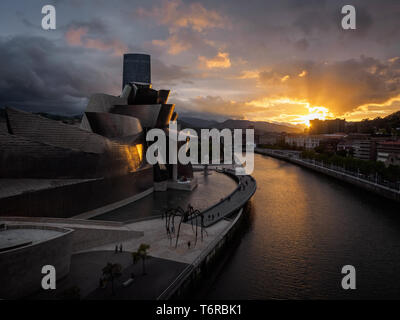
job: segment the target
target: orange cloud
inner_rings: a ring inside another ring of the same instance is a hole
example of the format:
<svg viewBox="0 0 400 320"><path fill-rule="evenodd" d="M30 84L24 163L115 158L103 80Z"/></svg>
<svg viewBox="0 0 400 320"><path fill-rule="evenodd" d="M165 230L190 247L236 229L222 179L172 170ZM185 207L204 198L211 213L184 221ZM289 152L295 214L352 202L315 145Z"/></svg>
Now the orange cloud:
<svg viewBox="0 0 400 320"><path fill-rule="evenodd" d="M362 56L358 59L352 59L328 63L296 62L274 66L271 70L260 73L260 82L267 87L271 95L280 96L284 95L293 99L303 100L309 102L311 106L322 106L328 109L338 117L353 112L362 105L376 104L384 104L392 98L400 95L400 59L392 59L388 62L368 57Z"/></svg>
<svg viewBox="0 0 400 320"><path fill-rule="evenodd" d="M223 17L215 10L207 10L202 4L198 3L185 4L182 0L172 0L170 1L163 1L162 6L158 5L149 10L140 7L136 12L139 17L153 18L157 23L168 26L171 32L179 28L191 28L196 31L200 32L206 29L219 27L220 28L225 27L228 23L227 19Z"/></svg>
<svg viewBox="0 0 400 320"><path fill-rule="evenodd" d="M70 29L65 33L65 37L68 44L75 46L79 46L83 44L82 41L82 37L86 35L88 31L88 28L84 27L80 27L75 29L72 28Z"/></svg>
<svg viewBox="0 0 400 320"><path fill-rule="evenodd" d="M201 64L201 66L203 66L208 69L223 68L230 68L231 66L231 62L229 57L229 53L219 52L218 53L216 57L209 59L203 56L199 56L199 60Z"/></svg>
<svg viewBox="0 0 400 320"><path fill-rule="evenodd" d="M216 11L206 9L201 3L195 2L189 4L179 0L164 0L161 5L156 5L150 9L140 8L136 10L136 16L140 18L151 18L156 23L167 27L169 34L168 38L164 40L153 40L152 45L168 48L167 53L175 55L185 51L195 46L199 46L199 43L210 46L216 47L215 42L205 37L205 32L210 29L217 28L226 28L230 27L230 23L228 19Z"/></svg>
<svg viewBox="0 0 400 320"><path fill-rule="evenodd" d="M180 41L176 35L174 35L165 40L152 40L152 44L158 46L162 47L166 47L168 48L167 52L172 55L175 55L187 50L191 48L191 44L187 42L181 41Z"/></svg>
<svg viewBox="0 0 400 320"><path fill-rule="evenodd" d="M282 82L288 81L287 80L291 77L288 75L283 76L280 80Z"/></svg>
<svg viewBox="0 0 400 320"><path fill-rule="evenodd" d="M303 77L307 75L307 71L305 70L304 70L299 74L298 75L299 77Z"/></svg>
<svg viewBox="0 0 400 320"><path fill-rule="evenodd" d="M110 51L114 55L121 55L128 50L127 46L119 40L114 40L105 42L105 41L88 37L88 28L84 27L79 27L77 28L71 28L65 33L65 37L66 41L69 45L76 46L81 46L87 48L94 49L102 51Z"/></svg>
<svg viewBox="0 0 400 320"><path fill-rule="evenodd" d="M120 56L127 52L128 50L127 46L121 42L117 40L115 40L109 43L106 43L100 40L94 39L87 39L85 46L87 48L95 49L103 51L112 51L114 55Z"/></svg>
<svg viewBox="0 0 400 320"><path fill-rule="evenodd" d="M244 70L240 75L235 78L240 79L255 79L259 77L259 71L255 70Z"/></svg>

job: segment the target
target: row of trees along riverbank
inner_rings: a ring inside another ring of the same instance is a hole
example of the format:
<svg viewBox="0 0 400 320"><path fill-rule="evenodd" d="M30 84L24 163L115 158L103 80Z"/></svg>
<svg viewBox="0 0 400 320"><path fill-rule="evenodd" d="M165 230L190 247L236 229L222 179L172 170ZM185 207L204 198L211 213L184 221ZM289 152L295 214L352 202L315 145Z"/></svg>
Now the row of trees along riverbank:
<svg viewBox="0 0 400 320"><path fill-rule="evenodd" d="M334 153L319 153L312 150L303 150L300 155L303 159L315 160L322 163L326 165L333 165L337 167L340 167L347 171L362 175L368 178L373 179L385 180L394 183L398 183L400 180L400 166L390 165L387 168L383 162L371 161L363 160L354 158L350 156L344 156Z"/></svg>

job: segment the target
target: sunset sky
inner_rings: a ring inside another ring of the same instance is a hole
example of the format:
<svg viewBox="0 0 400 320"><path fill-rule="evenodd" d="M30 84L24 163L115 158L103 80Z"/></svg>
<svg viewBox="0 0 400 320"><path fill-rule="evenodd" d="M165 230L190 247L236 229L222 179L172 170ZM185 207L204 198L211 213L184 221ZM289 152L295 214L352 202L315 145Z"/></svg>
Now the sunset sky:
<svg viewBox="0 0 400 320"><path fill-rule="evenodd" d="M83 112L91 93L102 92L118 95L121 91L122 71L122 54L128 52L150 53L152 57L152 82L155 89L172 89L171 100L180 114L208 119L223 120L227 118L270 121L281 123L304 124L314 118L345 117L348 121L387 115L400 109L400 0L373 1L299 0L221 1L211 0L199 1L165 0L134 1L130 0L60 1L2 0L0 6L0 106L8 105L36 111L70 114ZM41 7L46 4L54 4L57 11L57 29L46 31L41 28ZM357 12L357 30L342 30L341 25L341 7L346 4L355 5Z"/></svg>

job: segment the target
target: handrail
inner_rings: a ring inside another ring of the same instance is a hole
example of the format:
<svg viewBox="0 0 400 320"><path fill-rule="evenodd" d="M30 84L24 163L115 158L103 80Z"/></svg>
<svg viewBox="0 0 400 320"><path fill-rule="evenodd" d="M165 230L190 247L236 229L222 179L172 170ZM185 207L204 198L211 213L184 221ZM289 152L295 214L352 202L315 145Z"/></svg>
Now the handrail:
<svg viewBox="0 0 400 320"><path fill-rule="evenodd" d="M302 163L318 168L322 168L354 179L386 190L396 193L400 193L400 189L395 189L384 184L360 177L345 169L341 170L337 170L324 166L318 161L314 160L313 162L305 160L295 156L295 157L285 154L284 151L279 150L259 149L255 151L262 153L262 154L273 155L280 157L284 159Z"/></svg>
<svg viewBox="0 0 400 320"><path fill-rule="evenodd" d="M193 262L190 263L175 279L157 298L157 300L161 300L166 298L173 293L170 291L175 287L182 281L190 274L189 271L196 268L204 258L206 258L215 247L225 236L231 229L236 223L241 216L243 211L242 207L239 212L235 218L229 226L212 241L206 247Z"/></svg>

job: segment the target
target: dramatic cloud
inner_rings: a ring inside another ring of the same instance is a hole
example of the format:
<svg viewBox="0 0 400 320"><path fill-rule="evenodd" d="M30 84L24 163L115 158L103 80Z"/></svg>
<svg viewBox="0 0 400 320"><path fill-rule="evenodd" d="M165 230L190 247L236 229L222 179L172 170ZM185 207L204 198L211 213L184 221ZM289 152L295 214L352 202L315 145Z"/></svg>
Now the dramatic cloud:
<svg viewBox="0 0 400 320"><path fill-rule="evenodd" d="M302 101L296 101L288 99L276 99L266 98L244 101L236 101L223 98L219 96L201 96L187 100L171 99L172 102L176 104L179 114L187 116L194 116L202 118L209 118L220 121L228 119L264 121L268 121L280 124L286 123L290 123L302 126L309 124L309 120L316 118L325 118L333 116L326 108L320 107L310 107L309 103Z"/></svg>
<svg viewBox="0 0 400 320"><path fill-rule="evenodd" d="M154 39L150 42L155 46L165 48L169 54L176 55L192 49L192 52L209 52L212 47L213 54L218 49L218 45L214 42L208 39L208 32L214 29L220 29L229 28L230 24L229 20L224 16L214 10L208 10L200 2L194 2L190 4L186 4L182 1L178 0L167 1L165 0L149 9L140 8L136 10L135 16L140 18L150 19L151 23L164 26L168 29L169 36L165 39Z"/></svg>
<svg viewBox="0 0 400 320"><path fill-rule="evenodd" d="M248 3L239 0L223 1L201 0L118 0L56 1L57 13L57 29L48 33L40 28L41 3L32 1L2 0L8 9L2 16L2 28L0 32L0 53L1 57L0 104L18 105L35 110L50 109L61 112L82 111L89 95L95 92L119 93L121 89L122 54L126 52L144 52L152 55L152 77L154 86L172 89L171 97L177 101L177 108L197 115L201 112L208 117L230 117L281 122L306 123L312 117L325 118L341 116L353 120L387 114L399 109L399 46L400 40L399 25L400 5L398 0L353 0L357 15L357 30L345 30L341 29L341 7L349 2L345 0L254 0Z"/></svg>
<svg viewBox="0 0 400 320"><path fill-rule="evenodd" d="M152 18L156 23L167 26L171 33L181 28L190 28L199 32L211 28L220 28L224 27L228 24L228 20L216 11L206 9L201 3L197 2L186 4L180 0L165 1L166 0L148 10L140 7L136 12L138 17L147 18Z"/></svg>
<svg viewBox="0 0 400 320"><path fill-rule="evenodd" d="M381 61L374 58L362 56L358 59L352 59L343 61L319 63L312 62L300 63L291 63L284 66L278 65L271 70L260 73L260 80L272 91L276 90L276 94L285 95L290 98L307 100L311 105L325 107L335 114L340 115L353 111L362 105L369 104L383 103L400 94L400 59L392 59L388 61Z"/></svg>
<svg viewBox="0 0 400 320"><path fill-rule="evenodd" d="M152 61L152 71L153 75L151 80L158 85L165 85L170 86L177 80L191 79L191 75L185 68L173 64L169 65L164 64L161 60L153 58Z"/></svg>
<svg viewBox="0 0 400 320"><path fill-rule="evenodd" d="M107 74L89 64L75 59L79 52L70 50L66 47L57 46L52 42L46 39L38 37L16 37L11 39L0 39L0 72L1 76L0 85L0 106L13 106L36 111L43 111L67 113L80 112L91 93L101 91L113 91L113 82Z"/></svg>
<svg viewBox="0 0 400 320"><path fill-rule="evenodd" d="M66 40L68 44L75 46L78 46L83 45L82 41L82 37L86 35L88 31L88 28L82 27L78 27L80 28L72 28L67 31L65 35Z"/></svg>
<svg viewBox="0 0 400 320"><path fill-rule="evenodd" d="M104 41L100 39L92 38L88 36L89 29L86 27L81 27L75 28L71 27L65 34L65 38L68 44L74 46L82 46L86 48L89 48L98 50L112 52L115 56L120 56L128 51L128 47L123 43L119 40L112 40Z"/></svg>
<svg viewBox="0 0 400 320"><path fill-rule="evenodd" d="M170 54L175 55L187 50L191 48L192 46L191 42L182 40L176 35L173 35L166 40L152 40L152 44L158 46L167 48L167 52Z"/></svg>
<svg viewBox="0 0 400 320"><path fill-rule="evenodd" d="M207 69L214 69L227 68L231 67L231 61L229 57L229 53L223 52L218 52L217 56L213 57L214 58L208 59L203 56L199 56L199 60L201 65L201 67L205 67Z"/></svg>
<svg viewBox="0 0 400 320"><path fill-rule="evenodd" d="M72 47L61 45L57 45L53 42L41 37L25 37L19 36L9 39L0 38L0 107L11 106L33 111L43 111L55 113L69 114L80 113L84 110L89 96L94 93L101 92L118 95L121 90L121 72L122 58L113 56L101 51L96 54L94 61L88 57L93 57L93 53L82 47ZM160 85L187 77L188 73L180 66L172 65L167 65L155 58L152 65L155 76L154 82Z"/></svg>

